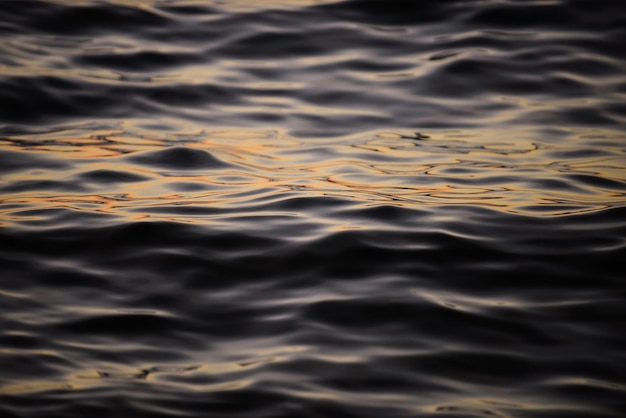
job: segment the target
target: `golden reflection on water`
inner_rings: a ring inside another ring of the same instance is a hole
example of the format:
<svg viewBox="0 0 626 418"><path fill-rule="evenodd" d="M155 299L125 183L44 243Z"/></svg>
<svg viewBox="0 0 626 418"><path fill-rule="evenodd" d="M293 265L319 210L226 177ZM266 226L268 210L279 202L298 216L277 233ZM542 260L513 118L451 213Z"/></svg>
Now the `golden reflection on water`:
<svg viewBox="0 0 626 418"><path fill-rule="evenodd" d="M105 213L128 219L167 219L185 222L209 223L232 216L265 214L263 204L296 198L333 196L353 201L356 206L392 205L413 208L429 205L480 205L502 211L538 216L550 216L597 210L626 203L623 184L626 179L626 156L618 146L620 134L579 135L571 141L547 145L520 133L517 140L504 140L495 132L432 131L429 138L416 138L414 132L373 132L338 138L294 138L281 131L235 130L198 131L183 135L134 134L121 129L96 132L64 131L38 135L7 137L0 145L0 150L18 152L66 166L24 168L4 175L0 214L2 224L23 224L49 216L38 210L63 208L81 212ZM132 162L130 156L180 145L207 153L225 164L221 167L181 169ZM112 179L99 180L88 174L110 171ZM342 221L331 222L330 227L355 227ZM579 149L595 149L597 154L588 156ZM279 211L273 215L294 216L293 212ZM126 181L123 175L134 176Z"/></svg>
<svg viewBox="0 0 626 418"><path fill-rule="evenodd" d="M240 359L232 361L211 362L210 358L217 355L214 350L209 354L209 358L199 358L197 363L192 365L168 364L155 365L147 364L141 367L131 367L109 362L95 362L90 365L98 369L78 370L59 378L58 380L34 380L17 384L0 386L0 394L30 394L51 391L67 391L84 390L104 385L118 386L122 383L127 382L150 384L168 388L206 392L226 391L240 389L253 384L255 380L242 378L242 373L260 369L274 363L287 362L309 349L304 346L276 346L265 348L243 348L238 346L236 351L227 343L216 351L236 352ZM24 355L37 355L60 356L52 351L40 351L25 349L10 351ZM102 345L76 344L65 342L69 347L93 350L102 350ZM130 343L117 345L115 350L122 352L126 350L139 349Z"/></svg>
<svg viewBox="0 0 626 418"><path fill-rule="evenodd" d="M593 407L584 406L575 402L567 403L541 403L531 396L526 397L522 396L517 399L510 399L506 393L502 398L498 399L492 398L485 398L478 396L474 398L458 398L448 403L431 406L421 409L425 412L436 413L444 413L448 412L455 415L472 416L486 416L498 418L512 418L519 415L520 411L532 414L536 411L540 414L544 414L548 411L553 411L558 414L567 411L575 415L585 411L589 416L593 416L597 414L601 416L609 412L600 405ZM503 390L503 394L509 390Z"/></svg>

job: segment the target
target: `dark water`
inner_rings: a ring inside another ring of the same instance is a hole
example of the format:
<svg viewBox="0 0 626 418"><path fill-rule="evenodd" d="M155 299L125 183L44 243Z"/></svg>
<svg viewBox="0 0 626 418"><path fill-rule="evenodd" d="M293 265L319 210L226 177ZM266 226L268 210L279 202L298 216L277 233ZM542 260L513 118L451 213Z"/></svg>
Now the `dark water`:
<svg viewBox="0 0 626 418"><path fill-rule="evenodd" d="M620 0L347 1L209 0L1 1L0 8L0 417L255 417L620 418L626 415L626 57L626 4Z"/></svg>

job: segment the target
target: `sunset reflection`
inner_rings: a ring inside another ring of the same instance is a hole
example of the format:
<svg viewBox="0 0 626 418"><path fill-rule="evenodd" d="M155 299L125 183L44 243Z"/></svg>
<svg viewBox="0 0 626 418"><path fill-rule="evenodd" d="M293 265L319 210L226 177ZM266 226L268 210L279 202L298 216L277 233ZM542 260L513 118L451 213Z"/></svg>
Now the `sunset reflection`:
<svg viewBox="0 0 626 418"><path fill-rule="evenodd" d="M135 220L144 212L144 217L182 221L202 222L224 217L231 207L240 207L240 214L254 215L257 210L252 202L278 201L284 198L332 196L352 200L359 205L395 205L405 207L425 205L480 205L501 211L539 216L550 216L592 211L623 204L619 181L626 179L626 159L610 150L611 138L616 134L606 133L599 138L580 138L604 153L592 157L564 158L574 150L566 145L546 145L531 140L503 141L493 134L476 132L451 133L433 131L427 140L411 139L412 132L376 132L335 139L298 139L281 132L224 130L207 133L192 133L183 142L185 147L210 155L225 163L225 167L215 168L170 169L132 163L127 157L168 147L171 141L155 134L135 136L123 131L105 131L87 136L72 136L62 133L4 138L2 148L54 159L59 167L22 169L5 176L2 216L4 224L29 222L37 218L35 211L57 209L106 214Z"/></svg>

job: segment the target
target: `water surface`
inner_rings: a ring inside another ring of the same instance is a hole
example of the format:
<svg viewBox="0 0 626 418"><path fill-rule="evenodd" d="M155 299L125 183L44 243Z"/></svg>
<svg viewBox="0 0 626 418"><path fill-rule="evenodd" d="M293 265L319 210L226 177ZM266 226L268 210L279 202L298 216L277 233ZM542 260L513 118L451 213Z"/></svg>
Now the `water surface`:
<svg viewBox="0 0 626 418"><path fill-rule="evenodd" d="M626 61L623 50L626 22L624 7L618 0L490 1L202 1L198 0L20 1L0 1L0 351L0 415L10 417L381 417L620 418L626 408L625 303L623 259L626 254Z"/></svg>

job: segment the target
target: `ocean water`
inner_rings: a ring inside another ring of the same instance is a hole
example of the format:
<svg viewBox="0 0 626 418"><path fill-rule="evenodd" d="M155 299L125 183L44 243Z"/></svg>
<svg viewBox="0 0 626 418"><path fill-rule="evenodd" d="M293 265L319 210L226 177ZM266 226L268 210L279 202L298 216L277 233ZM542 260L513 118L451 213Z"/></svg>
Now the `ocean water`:
<svg viewBox="0 0 626 418"><path fill-rule="evenodd" d="M3 0L0 7L0 418L149 417L622 418L626 413L626 5L622 0L444 0L404 1L358 0Z"/></svg>

